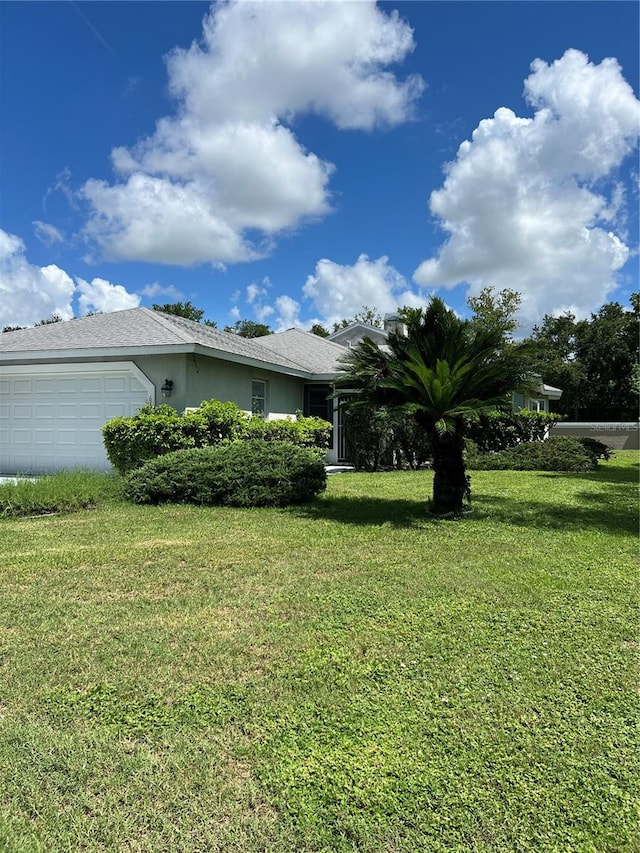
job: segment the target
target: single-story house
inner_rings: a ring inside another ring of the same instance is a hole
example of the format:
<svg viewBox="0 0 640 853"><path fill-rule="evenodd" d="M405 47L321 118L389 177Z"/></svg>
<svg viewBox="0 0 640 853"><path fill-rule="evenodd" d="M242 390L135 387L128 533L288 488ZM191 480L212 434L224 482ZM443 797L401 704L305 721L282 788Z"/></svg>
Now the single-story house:
<svg viewBox="0 0 640 853"><path fill-rule="evenodd" d="M251 340L173 315L144 308L137 308L0 333L0 474L38 473L79 466L106 469L108 465L100 427L112 417L130 416L147 403L168 403L179 411L198 406L204 400L232 401L247 412L256 412L271 420L295 415L297 411L327 419L335 426L327 461L333 464L344 460L344 439L337 401L330 397L347 341L352 344L366 334L384 336L385 330L363 328L339 330L330 340L295 328ZM539 399L546 400L549 389L541 384Z"/></svg>

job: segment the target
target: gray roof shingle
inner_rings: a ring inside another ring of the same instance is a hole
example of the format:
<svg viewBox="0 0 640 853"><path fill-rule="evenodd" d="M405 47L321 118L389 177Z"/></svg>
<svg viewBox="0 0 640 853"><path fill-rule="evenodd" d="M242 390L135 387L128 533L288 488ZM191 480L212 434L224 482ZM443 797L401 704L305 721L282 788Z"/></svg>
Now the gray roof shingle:
<svg viewBox="0 0 640 853"><path fill-rule="evenodd" d="M99 350L129 348L159 348L197 344L223 354L249 359L286 369L314 374L336 373L338 357L344 354L344 347L295 328L262 338L248 339L176 316L142 307L115 312L101 314L50 324L0 334L0 360L4 357L15 361L20 354L39 353L54 354L76 350Z"/></svg>

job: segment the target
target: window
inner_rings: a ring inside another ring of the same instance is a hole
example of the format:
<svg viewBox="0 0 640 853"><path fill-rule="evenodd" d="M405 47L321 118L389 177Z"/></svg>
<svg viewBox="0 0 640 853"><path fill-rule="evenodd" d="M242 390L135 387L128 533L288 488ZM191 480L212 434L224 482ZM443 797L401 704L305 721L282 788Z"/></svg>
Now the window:
<svg viewBox="0 0 640 853"><path fill-rule="evenodd" d="M252 393L251 408L252 414L266 417L267 412L266 397L266 382L262 380L252 380Z"/></svg>
<svg viewBox="0 0 640 853"><path fill-rule="evenodd" d="M536 412L546 412L546 399L529 399L529 410Z"/></svg>

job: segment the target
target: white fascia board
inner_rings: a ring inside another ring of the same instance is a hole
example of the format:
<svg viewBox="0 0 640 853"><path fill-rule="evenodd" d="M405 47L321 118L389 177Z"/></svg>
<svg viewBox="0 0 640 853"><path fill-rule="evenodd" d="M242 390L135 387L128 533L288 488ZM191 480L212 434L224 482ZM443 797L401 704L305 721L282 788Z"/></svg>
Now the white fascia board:
<svg viewBox="0 0 640 853"><path fill-rule="evenodd" d="M141 346L76 348L53 350L37 350L6 352L0 353L0 365L4 362L14 362L19 364L36 362L41 363L60 363L72 360L86 362L91 361L98 362L105 358L131 358L137 356L193 352L193 345L180 344L176 345Z"/></svg>
<svg viewBox="0 0 640 853"><path fill-rule="evenodd" d="M249 366L278 373L310 380L311 375L308 371L280 365L264 360L249 357L220 350L200 344L186 343L167 345L130 347L120 347L47 350L17 351L0 353L0 371L3 363L25 364L30 363L52 363L57 364L72 360L77 362L90 360L99 361L105 358L115 358L192 353Z"/></svg>

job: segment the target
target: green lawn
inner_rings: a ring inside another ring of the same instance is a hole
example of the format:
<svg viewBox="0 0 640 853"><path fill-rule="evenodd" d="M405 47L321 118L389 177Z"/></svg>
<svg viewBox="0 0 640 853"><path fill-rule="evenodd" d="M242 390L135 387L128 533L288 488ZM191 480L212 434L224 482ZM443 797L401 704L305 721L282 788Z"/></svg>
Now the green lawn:
<svg viewBox="0 0 640 853"><path fill-rule="evenodd" d="M0 851L103 851L203 852L406 851L638 851L638 692L637 455L627 451L589 475L482 471L473 474L475 515L458 522L430 521L423 510L432 485L430 472L331 476L326 494L310 506L276 510L209 509L184 506L135 507L115 501L72 514L0 520Z"/></svg>

